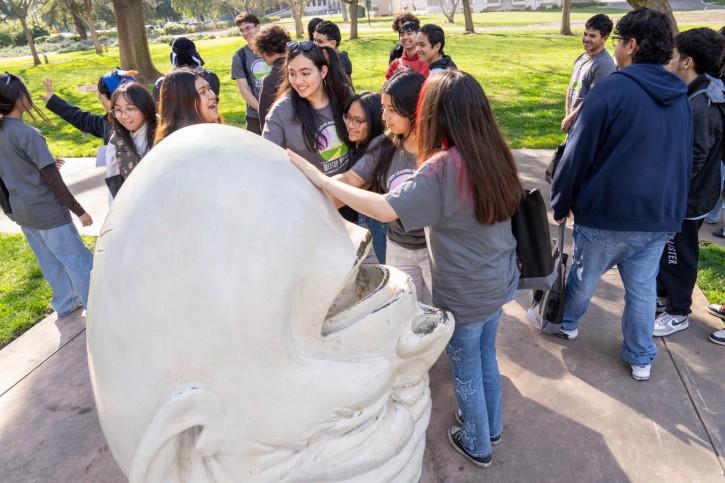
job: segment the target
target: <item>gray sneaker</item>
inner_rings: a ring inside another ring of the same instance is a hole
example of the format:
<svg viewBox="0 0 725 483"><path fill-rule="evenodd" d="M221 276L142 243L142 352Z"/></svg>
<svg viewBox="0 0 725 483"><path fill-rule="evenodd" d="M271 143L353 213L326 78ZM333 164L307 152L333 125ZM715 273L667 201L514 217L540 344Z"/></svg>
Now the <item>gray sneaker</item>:
<svg viewBox="0 0 725 483"><path fill-rule="evenodd" d="M686 315L675 315L665 312L658 316L655 320L653 336L658 337L664 337L686 329L689 327L689 317Z"/></svg>

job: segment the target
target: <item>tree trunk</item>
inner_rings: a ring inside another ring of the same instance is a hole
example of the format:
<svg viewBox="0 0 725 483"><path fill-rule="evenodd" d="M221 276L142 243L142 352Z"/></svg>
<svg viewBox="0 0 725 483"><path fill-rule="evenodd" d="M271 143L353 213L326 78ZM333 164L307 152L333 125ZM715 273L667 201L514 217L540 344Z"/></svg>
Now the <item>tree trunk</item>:
<svg viewBox="0 0 725 483"><path fill-rule="evenodd" d="M305 36L304 27L302 21L302 17L304 13L304 9L306 5L306 0L292 0L290 7L295 23L295 32L296 38L302 38Z"/></svg>
<svg viewBox="0 0 725 483"><path fill-rule="evenodd" d="M90 30L92 40L96 54L102 54L103 50L97 33L95 27L93 16L92 0L84 0L85 14L84 18Z"/></svg>
<svg viewBox="0 0 725 483"><path fill-rule="evenodd" d="M343 5L343 8L341 8L341 12L343 17L343 22L348 22L348 11Z"/></svg>
<svg viewBox="0 0 725 483"><path fill-rule="evenodd" d="M648 8L668 15L670 19L673 32L673 36L679 33L676 19L674 17L671 6L668 0L627 0L628 4L635 9L640 8Z"/></svg>
<svg viewBox="0 0 725 483"><path fill-rule="evenodd" d="M358 0L353 0L349 3L350 23L350 40L358 39Z"/></svg>
<svg viewBox="0 0 725 483"><path fill-rule="evenodd" d="M162 75L156 68L151 59L146 33L144 11L142 0L112 0L116 19L121 68L127 70L138 70L141 81L152 82Z"/></svg>
<svg viewBox="0 0 725 483"><path fill-rule="evenodd" d="M560 35L564 35L569 36L573 35L570 24L570 20L571 0L562 0L562 16L560 28Z"/></svg>
<svg viewBox="0 0 725 483"><path fill-rule="evenodd" d="M81 40L87 40L87 35L83 19L79 17L73 13L71 13L76 31L79 35Z"/></svg>
<svg viewBox="0 0 725 483"><path fill-rule="evenodd" d="M474 28L472 16L472 11L471 7L470 0L462 0L463 4L463 8L465 23L465 33L475 33Z"/></svg>
<svg viewBox="0 0 725 483"><path fill-rule="evenodd" d="M25 17L20 17L19 20L26 37L31 53L33 60L34 65L39 65L41 64L34 42L34 40L30 31L27 26L26 19Z"/></svg>
<svg viewBox="0 0 725 483"><path fill-rule="evenodd" d="M458 4L459 0L438 0L441 10L445 17L448 23L454 24L454 19ZM450 1L450 6L448 5Z"/></svg>

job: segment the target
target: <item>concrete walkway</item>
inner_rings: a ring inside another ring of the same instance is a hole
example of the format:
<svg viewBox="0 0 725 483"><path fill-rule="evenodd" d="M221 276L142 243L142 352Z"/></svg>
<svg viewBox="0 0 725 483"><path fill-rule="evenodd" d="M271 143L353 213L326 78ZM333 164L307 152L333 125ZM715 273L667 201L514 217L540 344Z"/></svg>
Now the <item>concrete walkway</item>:
<svg viewBox="0 0 725 483"><path fill-rule="evenodd" d="M503 383L504 427L502 443L495 447L493 467L482 470L470 464L450 447L445 434L453 419L455 405L448 362L443 355L430 372L434 408L428 432L423 482L525 481L652 482L722 482L725 478L725 394L723 372L725 348L706 341L709 333L724 326L718 319L706 314L703 294L696 288L689 330L656 341L659 351L650 382L632 381L628 367L621 359L621 317L624 293L616 269L603 276L591 305L580 326L580 337L572 342L540 334L526 322L525 311L529 302L529 292L520 292L516 300L507 305L500 323L497 347ZM64 319L51 315L0 352L0 482L117 482L126 481L109 451L99 426L88 374L85 340L85 321L78 310ZM102 169L93 168L92 160L70 160L62 170L67 183L96 222L84 232L97 235L108 207ZM516 150L516 155L525 187L540 187L548 198L548 186L541 179L551 151ZM1 231L15 231L12 223L0 221Z"/></svg>

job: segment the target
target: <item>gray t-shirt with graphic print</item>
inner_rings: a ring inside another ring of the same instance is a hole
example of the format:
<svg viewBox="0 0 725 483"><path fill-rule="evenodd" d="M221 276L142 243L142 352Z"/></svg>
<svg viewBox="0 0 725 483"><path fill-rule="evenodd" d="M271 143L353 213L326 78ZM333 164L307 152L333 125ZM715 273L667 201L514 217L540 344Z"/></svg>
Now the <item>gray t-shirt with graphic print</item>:
<svg viewBox="0 0 725 483"><path fill-rule="evenodd" d="M416 156L400 148L396 148L388 169L383 178L377 180L387 193L393 191L415 173L417 161ZM398 219L387 224L387 236L393 242L407 249L416 250L426 248L425 234L423 229L419 229L406 231ZM370 147L362 158L352 167L352 171L364 181L369 182L373 180L376 167L381 158L381 151L386 141L384 134L372 141Z"/></svg>
<svg viewBox="0 0 725 483"><path fill-rule="evenodd" d="M247 44L234 54L232 59L231 74L232 79L246 79L255 98L259 99L261 88L263 78L271 71L271 67L266 64L266 62L255 54ZM258 112L250 106L247 106L247 117L258 118ZM246 65L246 72L242 60L244 58Z"/></svg>
<svg viewBox="0 0 725 483"><path fill-rule="evenodd" d="M570 92L570 110L575 110L583 101L586 95L596 83L616 70L613 59L605 48L598 54L593 57L589 57L588 53L584 53L578 57L574 64L569 84Z"/></svg>
<svg viewBox="0 0 725 483"><path fill-rule="evenodd" d="M277 101L271 108L267 116L262 134L264 138L284 148L290 149L310 162L328 176L343 173L348 170L351 160L351 153L347 144L340 140L336 130L335 120L330 105L326 107L315 111L319 122L317 132L323 147L319 150L309 151L305 144L301 121L295 119L292 100L288 95Z"/></svg>
<svg viewBox="0 0 725 483"><path fill-rule="evenodd" d="M410 178L386 197L406 229L415 229L425 227L431 258L433 304L438 307L451 310L458 324L472 323L489 317L496 313L512 294L518 284L518 272L515 249L516 241L512 234L510 220L492 225L482 225L475 218L472 192L468 186L461 157L455 147L434 156Z"/></svg>
<svg viewBox="0 0 725 483"><path fill-rule="evenodd" d="M69 210L60 201L43 179L40 170L55 163L55 159L50 152L45 139L39 131L16 118L6 117L0 119L0 175L9 193L9 200L16 223L25 227L41 230L45 230L65 225L72 222Z"/></svg>

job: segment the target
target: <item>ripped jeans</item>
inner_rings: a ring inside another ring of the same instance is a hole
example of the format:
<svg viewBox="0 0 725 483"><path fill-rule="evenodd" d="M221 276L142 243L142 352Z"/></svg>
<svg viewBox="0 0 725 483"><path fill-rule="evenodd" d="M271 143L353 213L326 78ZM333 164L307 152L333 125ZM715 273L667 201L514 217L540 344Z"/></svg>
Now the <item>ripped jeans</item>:
<svg viewBox="0 0 725 483"><path fill-rule="evenodd" d="M490 438L499 436L502 431L502 406L501 383L496 354L495 342L498 323L503 310L499 309L493 316L477 322L456 326L453 336L445 349L453 370L455 395L459 406L463 414L464 423L462 435L462 441L465 447L474 457L485 457L493 453Z"/></svg>

